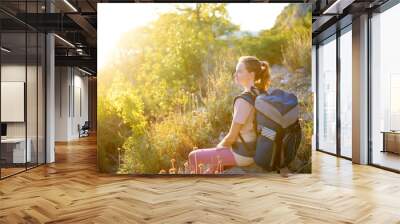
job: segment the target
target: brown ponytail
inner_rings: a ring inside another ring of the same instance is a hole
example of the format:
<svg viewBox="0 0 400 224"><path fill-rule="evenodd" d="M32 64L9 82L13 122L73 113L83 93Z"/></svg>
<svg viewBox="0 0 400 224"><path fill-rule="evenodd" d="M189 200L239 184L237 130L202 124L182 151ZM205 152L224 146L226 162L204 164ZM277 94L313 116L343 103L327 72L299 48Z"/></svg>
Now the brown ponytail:
<svg viewBox="0 0 400 224"><path fill-rule="evenodd" d="M240 62L244 63L246 68L248 72L254 72L255 76L255 81L254 79L255 87L261 90L267 90L270 84L270 81L271 77L269 63L266 61L260 61L257 57L251 56L243 56L239 58L239 62Z"/></svg>

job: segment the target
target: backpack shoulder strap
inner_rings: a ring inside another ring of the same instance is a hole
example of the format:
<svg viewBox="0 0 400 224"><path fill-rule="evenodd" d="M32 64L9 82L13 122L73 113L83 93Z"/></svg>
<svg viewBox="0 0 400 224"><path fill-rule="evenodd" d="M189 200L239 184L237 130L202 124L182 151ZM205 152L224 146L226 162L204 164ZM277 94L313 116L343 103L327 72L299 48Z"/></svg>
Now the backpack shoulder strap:
<svg viewBox="0 0 400 224"><path fill-rule="evenodd" d="M249 103L254 106L255 102L255 100L259 92L255 87L253 87L248 91L244 92L234 98L233 105L237 99L240 98L244 99L245 100Z"/></svg>
<svg viewBox="0 0 400 224"><path fill-rule="evenodd" d="M244 92L234 98L233 105L234 105L236 100L240 98L244 99L245 100L249 103L254 107L256 98L258 94L258 91L255 91L252 87L250 91L248 91ZM243 143L246 150L251 151L250 147L247 144L244 140L240 133L239 132L239 137L242 143ZM256 133L257 131L256 126L256 122L254 119L254 126Z"/></svg>
<svg viewBox="0 0 400 224"><path fill-rule="evenodd" d="M254 97L251 93L247 92L245 92L239 95L234 98L233 104L235 103L237 99L241 98L248 102L250 104L254 106L255 100L255 95Z"/></svg>

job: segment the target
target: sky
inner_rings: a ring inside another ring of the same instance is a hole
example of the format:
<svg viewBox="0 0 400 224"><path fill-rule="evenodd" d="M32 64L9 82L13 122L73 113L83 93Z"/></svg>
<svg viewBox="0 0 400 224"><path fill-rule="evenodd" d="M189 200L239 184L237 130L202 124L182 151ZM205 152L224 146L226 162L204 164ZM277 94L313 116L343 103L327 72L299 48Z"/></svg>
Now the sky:
<svg viewBox="0 0 400 224"><path fill-rule="evenodd" d="M142 26L158 18L158 15L164 12L174 10L176 4L170 3L99 3L98 6L97 40L98 52L98 69L100 69L106 62L108 55L110 55L120 38L122 34L137 27ZM265 29L271 28L274 24L277 17L287 4L288 3L232 3L227 5L227 10L232 22L240 26L241 31L245 31L256 32ZM187 3L185 5L194 6L194 4Z"/></svg>

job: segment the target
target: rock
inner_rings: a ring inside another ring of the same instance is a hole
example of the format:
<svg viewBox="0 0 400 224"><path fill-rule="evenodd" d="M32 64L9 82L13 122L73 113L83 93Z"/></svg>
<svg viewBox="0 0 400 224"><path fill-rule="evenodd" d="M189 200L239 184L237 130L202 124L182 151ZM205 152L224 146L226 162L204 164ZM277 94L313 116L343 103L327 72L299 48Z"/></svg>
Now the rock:
<svg viewBox="0 0 400 224"><path fill-rule="evenodd" d="M262 169L262 168L255 164L251 164L253 165L242 167L237 166L224 170L223 174L243 174L260 173L264 173L268 172Z"/></svg>

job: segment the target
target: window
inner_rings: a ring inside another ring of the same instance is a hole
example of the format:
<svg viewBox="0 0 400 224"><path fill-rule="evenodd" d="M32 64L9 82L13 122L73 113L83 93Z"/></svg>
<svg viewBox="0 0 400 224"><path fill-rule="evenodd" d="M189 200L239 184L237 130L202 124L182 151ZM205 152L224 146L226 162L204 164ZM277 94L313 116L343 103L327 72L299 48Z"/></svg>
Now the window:
<svg viewBox="0 0 400 224"><path fill-rule="evenodd" d="M340 39L340 145L340 154L345 157L352 158L352 37L351 26L349 26L343 30Z"/></svg>
<svg viewBox="0 0 400 224"><path fill-rule="evenodd" d="M400 19L400 6L399 4L379 14L374 14L371 20L371 76L371 92L370 105L371 135L372 145L371 156L373 164L386 167L391 169L400 170L400 133L391 133L391 131L400 131L400 102L399 98L400 94L400 64L398 59L398 55L400 51L400 34L396 28ZM390 135L390 139L384 137Z"/></svg>
<svg viewBox="0 0 400 224"><path fill-rule="evenodd" d="M318 149L324 151L332 153L336 153L336 129L336 65L336 36L331 36L326 42L319 45L318 52L318 115Z"/></svg>

